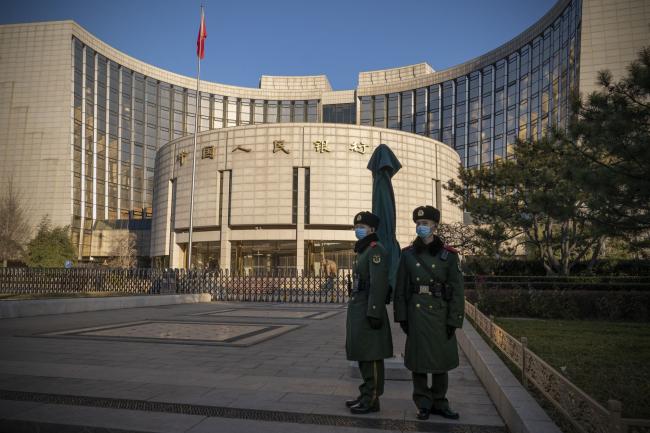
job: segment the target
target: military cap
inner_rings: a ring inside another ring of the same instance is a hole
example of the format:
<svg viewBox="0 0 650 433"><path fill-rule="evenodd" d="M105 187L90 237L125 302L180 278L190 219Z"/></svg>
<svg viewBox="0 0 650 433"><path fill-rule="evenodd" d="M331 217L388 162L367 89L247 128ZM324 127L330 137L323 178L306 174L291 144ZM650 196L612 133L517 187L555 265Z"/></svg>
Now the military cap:
<svg viewBox="0 0 650 433"><path fill-rule="evenodd" d="M377 229L379 224L379 217L370 212L366 211L362 211L357 214L354 218L353 225L360 224L364 224Z"/></svg>
<svg viewBox="0 0 650 433"><path fill-rule="evenodd" d="M413 220L414 222L419 219L423 219L432 220L436 223L440 223L440 211L432 206L420 206L416 208L413 212Z"/></svg>

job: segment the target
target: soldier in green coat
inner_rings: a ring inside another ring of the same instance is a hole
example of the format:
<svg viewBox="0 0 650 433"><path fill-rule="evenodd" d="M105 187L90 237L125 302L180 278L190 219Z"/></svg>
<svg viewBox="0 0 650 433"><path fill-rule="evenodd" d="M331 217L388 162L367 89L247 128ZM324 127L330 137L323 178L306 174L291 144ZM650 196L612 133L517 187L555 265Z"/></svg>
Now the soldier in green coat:
<svg viewBox="0 0 650 433"><path fill-rule="evenodd" d="M378 241L376 231L380 218L369 212L360 212L354 218L355 234L358 240L355 245L356 258L353 271L353 280L350 288L350 298L347 311L346 334L346 354L348 360L357 361L363 382L359 387L360 394L356 399L346 401L346 405L354 415L380 411L379 397L384 392L384 359L393 357L392 337L386 306L389 295L388 273L389 267L386 250Z"/></svg>
<svg viewBox="0 0 650 433"><path fill-rule="evenodd" d="M443 244L442 240L434 233L440 220L440 211L432 206L420 206L413 211L413 220L416 225L417 237L413 243L402 251L394 296L394 317L407 335L405 354L405 366L412 372L413 386L413 399L418 409L417 419L428 419L431 412L450 419L459 419L459 414L450 409L446 396L448 385L448 371L459 366L459 361L455 329L462 327L464 315L464 296L463 279L458 252L452 248ZM432 385L428 387L428 373L432 376Z"/></svg>

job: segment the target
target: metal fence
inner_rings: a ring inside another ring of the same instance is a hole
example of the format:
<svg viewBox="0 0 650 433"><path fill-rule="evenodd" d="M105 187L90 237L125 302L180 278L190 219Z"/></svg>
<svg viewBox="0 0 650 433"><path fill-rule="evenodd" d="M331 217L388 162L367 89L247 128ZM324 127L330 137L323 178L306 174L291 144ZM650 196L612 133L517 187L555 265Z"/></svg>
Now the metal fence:
<svg viewBox="0 0 650 433"><path fill-rule="evenodd" d="M260 274L235 274L224 271L183 270L175 269L112 269L104 268L50 269L28 268L0 268L0 294L25 295L110 294L144 295L171 294L211 293L213 300L243 301L342 303L347 301L348 274L342 272L334 276L292 272L276 272Z"/></svg>
<svg viewBox="0 0 650 433"><path fill-rule="evenodd" d="M0 293L67 293L92 292L159 293L162 287L180 290L184 293L208 292L217 294L222 287L237 292L239 296L266 295L275 290L286 291L287 297L296 296L296 291L302 290L304 296L313 297L315 292L321 291L341 296L346 295L346 282L349 271L341 271L334 277L297 271L293 269L270 272L238 274L222 270L153 269L149 268L133 269L81 268L66 269L60 268L45 269L37 268L0 268ZM503 276L465 275L465 288L469 290L475 289L576 290L650 290L650 277L585 276L575 277L543 276Z"/></svg>
<svg viewBox="0 0 650 433"><path fill-rule="evenodd" d="M606 409L538 356L527 348L527 341L525 337L519 341L493 322L493 318L487 316L480 311L472 304L465 301L465 313L507 358L520 369L522 382L526 387L528 383L532 384L582 433L650 433L650 420L634 419L626 419L621 417L622 407L620 401L610 400Z"/></svg>

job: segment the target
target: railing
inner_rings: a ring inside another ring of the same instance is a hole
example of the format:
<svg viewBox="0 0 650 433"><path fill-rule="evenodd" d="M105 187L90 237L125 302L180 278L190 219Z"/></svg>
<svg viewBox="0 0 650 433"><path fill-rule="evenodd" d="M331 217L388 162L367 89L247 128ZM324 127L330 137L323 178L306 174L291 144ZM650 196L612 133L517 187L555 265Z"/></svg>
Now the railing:
<svg viewBox="0 0 650 433"><path fill-rule="evenodd" d="M527 341L524 337L519 341L493 322L493 318L486 316L472 304L465 301L465 313L507 358L521 370L521 382L526 386L531 383L575 426L578 431L585 433L650 433L650 420L621 418L622 406L619 401L609 400L607 409L597 402L542 359L527 348Z"/></svg>
<svg viewBox="0 0 650 433"><path fill-rule="evenodd" d="M213 300L236 301L342 303L347 302L347 274L343 272L331 277L325 275L291 272L278 272L259 274L235 274L224 271L189 271L183 270L83 268L72 269L0 268L0 293L20 295L48 295L96 293L135 294L204 293L211 293Z"/></svg>

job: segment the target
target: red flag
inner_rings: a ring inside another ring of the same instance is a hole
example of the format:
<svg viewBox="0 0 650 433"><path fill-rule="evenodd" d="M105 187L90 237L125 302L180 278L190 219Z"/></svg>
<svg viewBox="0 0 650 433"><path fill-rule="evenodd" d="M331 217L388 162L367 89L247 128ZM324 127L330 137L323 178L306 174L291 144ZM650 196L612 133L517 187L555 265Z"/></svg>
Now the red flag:
<svg viewBox="0 0 650 433"><path fill-rule="evenodd" d="M200 59L204 59L205 49L205 40L207 37L207 32L205 24L205 20L204 16L203 9L201 9L201 21L197 41L197 55Z"/></svg>

